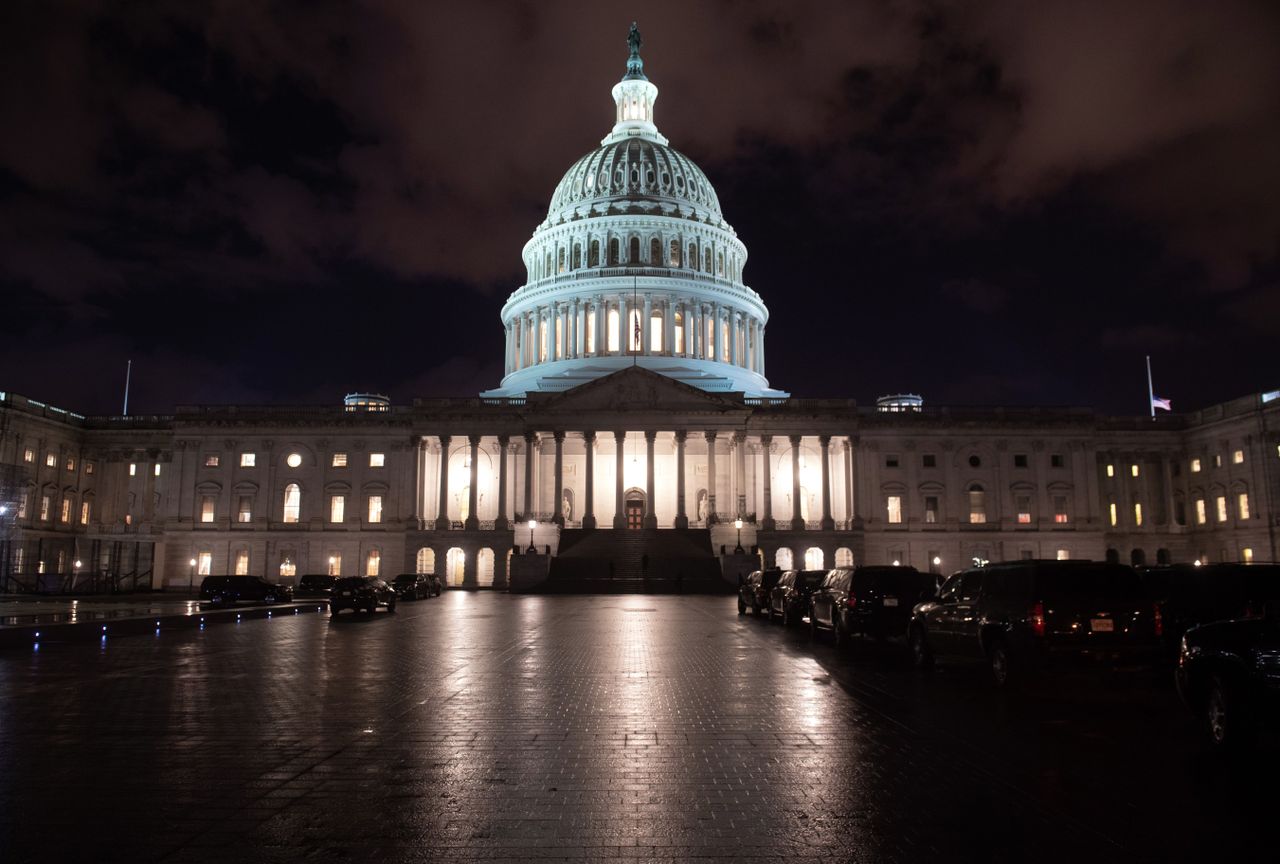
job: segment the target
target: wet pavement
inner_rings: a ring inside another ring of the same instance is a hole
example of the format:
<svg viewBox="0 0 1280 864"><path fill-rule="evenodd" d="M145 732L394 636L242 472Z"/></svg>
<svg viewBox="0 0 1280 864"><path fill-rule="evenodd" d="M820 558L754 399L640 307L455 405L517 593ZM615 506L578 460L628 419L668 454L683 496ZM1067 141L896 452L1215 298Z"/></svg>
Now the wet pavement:
<svg viewBox="0 0 1280 864"><path fill-rule="evenodd" d="M29 596L7 596L0 598L0 627L22 627L36 625L122 620L132 618L177 615L189 616L199 614L201 606L195 596L168 596L148 594L76 598Z"/></svg>
<svg viewBox="0 0 1280 864"><path fill-rule="evenodd" d="M733 597L544 597L454 592L374 616L288 615L211 628L0 652L0 861L460 861L481 860L1122 861L1231 860L1257 845L1277 809L1275 753L1228 766L1204 751L1165 674L1106 680L1067 679L1012 697L992 692L981 670L946 666L930 676L913 673L900 651L867 644L845 651L763 621L735 616Z"/></svg>

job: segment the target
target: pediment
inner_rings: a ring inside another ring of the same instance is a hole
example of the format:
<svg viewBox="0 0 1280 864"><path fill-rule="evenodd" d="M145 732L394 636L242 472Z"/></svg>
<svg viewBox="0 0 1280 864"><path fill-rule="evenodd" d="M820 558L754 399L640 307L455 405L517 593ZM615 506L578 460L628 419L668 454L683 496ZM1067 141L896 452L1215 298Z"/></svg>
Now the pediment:
<svg viewBox="0 0 1280 864"><path fill-rule="evenodd" d="M711 393L642 367L636 366L626 368L559 393L543 395L529 401L539 409L560 412L600 413L605 412L719 412L748 410L740 393Z"/></svg>

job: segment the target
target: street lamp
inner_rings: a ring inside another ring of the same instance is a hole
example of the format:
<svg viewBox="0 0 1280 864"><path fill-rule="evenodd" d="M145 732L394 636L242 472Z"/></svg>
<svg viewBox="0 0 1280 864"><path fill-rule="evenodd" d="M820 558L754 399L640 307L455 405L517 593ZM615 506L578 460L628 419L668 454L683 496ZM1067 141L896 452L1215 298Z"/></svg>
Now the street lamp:
<svg viewBox="0 0 1280 864"><path fill-rule="evenodd" d="M531 519L526 523L530 533L530 540L528 548L528 553L536 553L536 548L534 545L534 530L536 526L536 521Z"/></svg>
<svg viewBox="0 0 1280 864"><path fill-rule="evenodd" d="M741 532L743 524L743 521L740 517L735 520L735 526L737 530L737 544L735 548L735 554L742 554L744 550L741 543Z"/></svg>
<svg viewBox="0 0 1280 864"><path fill-rule="evenodd" d="M336 556L330 556L328 560L329 568L329 575L334 576L339 575L332 572L336 563Z"/></svg>
<svg viewBox="0 0 1280 864"><path fill-rule="evenodd" d="M198 561L194 558L189 559L189 594L193 589L194 573Z"/></svg>

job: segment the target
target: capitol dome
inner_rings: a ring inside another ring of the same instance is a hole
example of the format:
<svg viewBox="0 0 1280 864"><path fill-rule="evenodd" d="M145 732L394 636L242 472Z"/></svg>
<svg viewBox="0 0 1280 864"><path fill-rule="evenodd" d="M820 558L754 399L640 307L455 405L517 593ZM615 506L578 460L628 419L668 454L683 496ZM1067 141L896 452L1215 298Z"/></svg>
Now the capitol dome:
<svg viewBox="0 0 1280 864"><path fill-rule="evenodd" d="M523 248L527 282L511 294L501 312L506 344L503 382L483 397L517 397L532 392L561 391L634 364L709 391L740 392L748 396L781 397L788 394L770 388L764 373L764 331L769 313L761 297L741 280L748 252L724 218L716 192L702 169L670 145L653 122L658 88L644 75L639 33L632 25L626 75L611 89L616 108L614 127L598 146L575 162L556 185L546 217Z"/></svg>

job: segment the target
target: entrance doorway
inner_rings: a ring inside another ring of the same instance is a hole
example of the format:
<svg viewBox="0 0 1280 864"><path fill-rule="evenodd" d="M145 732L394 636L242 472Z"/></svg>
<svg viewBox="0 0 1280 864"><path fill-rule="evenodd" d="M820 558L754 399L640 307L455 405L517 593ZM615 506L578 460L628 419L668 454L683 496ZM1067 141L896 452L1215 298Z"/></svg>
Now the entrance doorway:
<svg viewBox="0 0 1280 864"><path fill-rule="evenodd" d="M644 493L637 490L632 490L627 493L625 505L626 526L628 530L642 530L645 511L645 504Z"/></svg>

